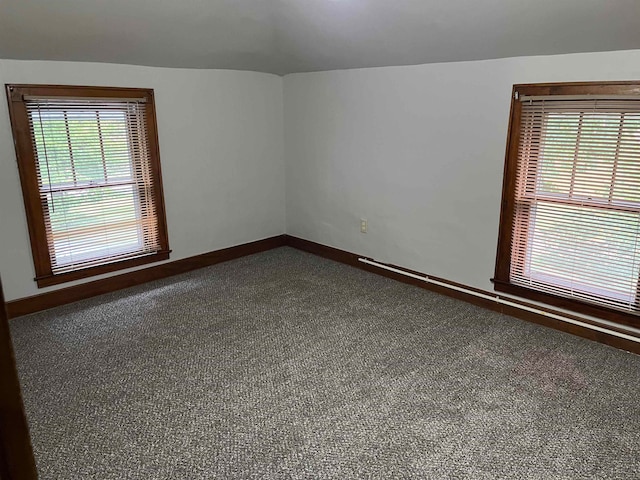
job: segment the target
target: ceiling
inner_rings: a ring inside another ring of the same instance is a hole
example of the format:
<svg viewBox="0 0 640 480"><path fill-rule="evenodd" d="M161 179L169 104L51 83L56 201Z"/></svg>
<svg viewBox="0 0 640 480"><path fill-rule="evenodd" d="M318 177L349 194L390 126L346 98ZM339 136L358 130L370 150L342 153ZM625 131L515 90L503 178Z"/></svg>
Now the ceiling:
<svg viewBox="0 0 640 480"><path fill-rule="evenodd" d="M640 0L0 0L0 58L88 61L174 67L238 69L282 74L335 69L473 60L518 56L632 49L640 49Z"/></svg>

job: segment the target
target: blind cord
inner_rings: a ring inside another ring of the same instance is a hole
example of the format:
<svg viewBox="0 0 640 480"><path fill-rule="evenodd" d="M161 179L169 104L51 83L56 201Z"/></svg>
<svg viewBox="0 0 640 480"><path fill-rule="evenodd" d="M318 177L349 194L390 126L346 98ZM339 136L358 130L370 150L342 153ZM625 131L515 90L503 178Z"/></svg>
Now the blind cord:
<svg viewBox="0 0 640 480"><path fill-rule="evenodd" d="M55 204L53 194L51 190L51 184L52 186L51 180L46 143L45 137L44 135L43 124L41 116L40 104L41 103L37 102L39 122L41 133L44 151L45 160L47 172L47 176L49 184L49 191L47 192L51 197L51 202L52 212L55 213Z"/></svg>

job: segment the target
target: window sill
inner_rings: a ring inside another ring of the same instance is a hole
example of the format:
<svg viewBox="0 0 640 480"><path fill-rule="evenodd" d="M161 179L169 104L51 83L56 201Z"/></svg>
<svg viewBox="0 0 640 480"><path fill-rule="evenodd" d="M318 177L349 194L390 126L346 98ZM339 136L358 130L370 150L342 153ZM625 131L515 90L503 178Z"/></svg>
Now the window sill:
<svg viewBox="0 0 640 480"><path fill-rule="evenodd" d="M584 315L592 316L619 324L640 328L640 315L630 312L609 308L584 301L563 297L547 293L495 279L492 279L495 291L506 293L531 300L551 305Z"/></svg>
<svg viewBox="0 0 640 480"><path fill-rule="evenodd" d="M128 259L106 264L64 273L39 277L35 278L38 288L42 288L60 284L89 277L117 271L151 263L153 263L169 259L170 251L161 251L154 254Z"/></svg>

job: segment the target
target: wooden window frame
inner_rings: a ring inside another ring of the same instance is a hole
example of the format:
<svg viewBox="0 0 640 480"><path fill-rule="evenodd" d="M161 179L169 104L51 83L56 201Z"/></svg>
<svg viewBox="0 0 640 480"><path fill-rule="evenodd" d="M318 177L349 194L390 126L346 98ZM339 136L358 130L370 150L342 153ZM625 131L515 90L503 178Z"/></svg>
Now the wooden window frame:
<svg viewBox="0 0 640 480"><path fill-rule="evenodd" d="M154 96L154 89L84 86L10 84L5 84L13 135L34 264L36 274L35 278L38 288L41 288L169 259L170 252L168 238L158 140ZM36 160L31 135L26 105L23 100L25 96L40 96L113 99L134 98L145 98L147 102L146 114L147 130L147 139L150 155L150 167L154 189L154 198L158 226L160 251L151 254L112 262L57 274L53 274L46 234L45 218L40 199Z"/></svg>
<svg viewBox="0 0 640 480"><path fill-rule="evenodd" d="M510 282L511 259L511 247L513 238L513 225L515 209L515 201L522 103L518 98L523 95L530 96L565 95L640 95L640 81L625 81L623 82L587 82L565 83L515 84L512 89L510 116L504 169L500 219L494 278L491 279L495 290L551 305L582 314L600 318L620 324L636 327L640 327L640 314L620 310L577 299L564 297L514 284Z"/></svg>

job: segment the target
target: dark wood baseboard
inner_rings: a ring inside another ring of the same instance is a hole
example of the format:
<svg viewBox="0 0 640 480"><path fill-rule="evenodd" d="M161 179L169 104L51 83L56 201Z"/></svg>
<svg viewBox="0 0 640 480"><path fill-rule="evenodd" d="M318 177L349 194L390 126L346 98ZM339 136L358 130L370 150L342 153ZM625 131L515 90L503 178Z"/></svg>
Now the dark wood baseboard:
<svg viewBox="0 0 640 480"><path fill-rule="evenodd" d="M474 295L413 278L360 262L359 259L367 257L292 236L287 236L286 244L297 249L304 251L370 272L470 303L484 308L585 338L631 352L640 354L640 343L596 330L586 326L577 325L560 320L538 313L531 312L514 306L501 304L496 301L478 297ZM591 325L597 326L628 335L636 336L622 325L616 326L603 325L593 321L549 308L510 298L507 299L524 307L533 308ZM451 286L461 288L495 298L508 298L501 297L497 294L429 275L429 278ZM427 276L426 274L387 264L387 266L409 273L421 276Z"/></svg>
<svg viewBox="0 0 640 480"><path fill-rule="evenodd" d="M9 318L14 318L92 297L175 275L260 252L284 246L288 246L399 281L470 303L491 310L635 353L640 354L640 343L596 330L587 326L577 325L516 307L449 288L456 287L495 298L500 298L497 294L436 277L428 277L447 285L447 287L430 283L360 262L364 256L289 235L280 235L274 237L182 259L143 269L8 302L6 305ZM633 336L623 325L617 326L603 325L593 321L550 308L508 298L509 300L526 308L532 308L578 321ZM391 265L386 265L401 271L421 276L426 274Z"/></svg>
<svg viewBox="0 0 640 480"><path fill-rule="evenodd" d="M56 290L49 292L11 301L6 305L9 318L13 318L81 300L175 275L279 247L284 246L288 240L285 235L277 236L186 258L177 260L143 269Z"/></svg>

